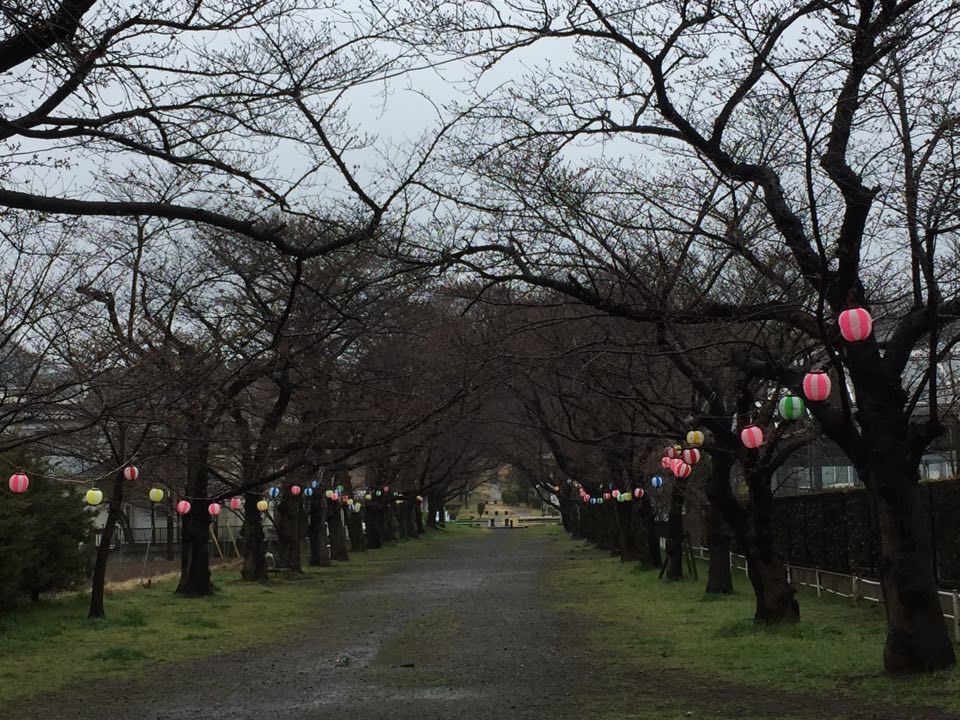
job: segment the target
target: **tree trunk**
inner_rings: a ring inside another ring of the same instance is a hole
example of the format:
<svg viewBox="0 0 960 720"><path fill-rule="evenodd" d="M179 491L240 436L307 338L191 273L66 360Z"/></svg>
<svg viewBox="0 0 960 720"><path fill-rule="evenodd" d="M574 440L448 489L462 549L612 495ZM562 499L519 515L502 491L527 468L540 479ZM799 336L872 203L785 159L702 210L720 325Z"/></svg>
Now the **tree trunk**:
<svg viewBox="0 0 960 720"><path fill-rule="evenodd" d="M277 507L277 546L275 554L277 568L285 568L297 573L302 572L301 558L302 526L302 505L300 496L295 496L286 491L282 495Z"/></svg>
<svg viewBox="0 0 960 720"><path fill-rule="evenodd" d="M243 550L243 564L241 573L243 581L254 582L263 582L269 579L266 558L266 542L263 527L262 514L256 506L260 499L260 494L248 492L244 496L244 508L243 525L240 532L240 539Z"/></svg>
<svg viewBox="0 0 960 720"><path fill-rule="evenodd" d="M378 549L382 548L383 541L382 526L383 523L382 518L383 511L382 506L378 503L370 502L365 507L367 545L369 549Z"/></svg>
<svg viewBox="0 0 960 720"><path fill-rule="evenodd" d="M104 604L105 575L115 527L121 513L121 509L124 477L122 470L116 474L111 492L107 516L97 551L96 559L92 581L91 596L88 617L100 619L106 618Z"/></svg>
<svg viewBox="0 0 960 720"><path fill-rule="evenodd" d="M418 501L415 504L413 511L418 535L422 535L425 532L423 516L423 511L422 502Z"/></svg>
<svg viewBox="0 0 960 720"><path fill-rule="evenodd" d="M213 593L209 560L209 531L210 517L205 500L208 496L208 465L209 444L205 429L195 424L190 424L187 445L187 470L186 497L191 503L191 511L182 518L181 541L181 576L175 593L188 596L205 596Z"/></svg>
<svg viewBox="0 0 960 720"><path fill-rule="evenodd" d="M406 536L411 539L418 539L419 535L416 522L416 516L418 513L418 505L414 497L406 497L400 508L401 523L404 528Z"/></svg>
<svg viewBox="0 0 960 720"><path fill-rule="evenodd" d="M634 562L643 560L645 553L641 548L635 528L634 509L632 500L631 502L616 502L614 514L618 530L621 562Z"/></svg>
<svg viewBox="0 0 960 720"><path fill-rule="evenodd" d="M331 501L328 506L327 511L329 531L330 531L331 553L333 560L338 561L349 561L348 547L345 524L343 518L343 509L340 503Z"/></svg>
<svg viewBox="0 0 960 720"><path fill-rule="evenodd" d="M706 540L709 552L708 575L706 589L706 594L728 594L733 592L733 586L730 562L730 534L728 529L717 511L709 506L706 513Z"/></svg>
<svg viewBox="0 0 960 720"><path fill-rule="evenodd" d="M309 566L330 567L331 563L326 525L326 499L318 492L311 497L308 505L309 515L309 523L308 528L310 553Z"/></svg>
<svg viewBox="0 0 960 720"><path fill-rule="evenodd" d="M363 511L359 512L349 511L347 521L348 526L351 552L366 552L366 541L363 526Z"/></svg>
<svg viewBox="0 0 960 720"><path fill-rule="evenodd" d="M896 441L884 444L878 439L877 448L893 452L872 452L866 469L873 494L881 544L881 555L878 567L888 625L883 657L886 672L897 674L934 671L952 666L956 660L939 601L928 536L923 530L917 464L907 467L903 457L908 453L898 454Z"/></svg>
<svg viewBox="0 0 960 720"><path fill-rule="evenodd" d="M641 498L641 504L640 517L642 525L644 538L652 565L659 569L663 564L660 541L656 525L655 517L651 500L646 494Z"/></svg>
<svg viewBox="0 0 960 720"><path fill-rule="evenodd" d="M687 480L682 478L674 478L670 499L670 505L668 519L668 531L666 551L666 575L668 580L683 580L683 510Z"/></svg>
<svg viewBox="0 0 960 720"><path fill-rule="evenodd" d="M748 466L746 470L751 502L750 509L750 520L745 537L737 539L744 545L744 554L747 559L748 576L753 587L756 601L755 620L769 624L799 621L800 613L795 590L787 579L786 567L782 557L776 548L772 524L772 511L773 495L771 485L771 473L767 470L762 471Z"/></svg>

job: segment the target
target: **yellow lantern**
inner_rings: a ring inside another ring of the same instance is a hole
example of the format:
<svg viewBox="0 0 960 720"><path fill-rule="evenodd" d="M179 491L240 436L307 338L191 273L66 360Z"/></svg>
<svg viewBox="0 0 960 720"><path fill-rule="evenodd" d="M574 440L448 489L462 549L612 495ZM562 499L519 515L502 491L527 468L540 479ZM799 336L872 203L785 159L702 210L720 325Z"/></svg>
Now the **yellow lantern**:
<svg viewBox="0 0 960 720"><path fill-rule="evenodd" d="M148 496L151 501L155 503L159 503L163 500L164 494L163 490L157 488L153 488L149 490Z"/></svg>
<svg viewBox="0 0 960 720"><path fill-rule="evenodd" d="M692 430L687 433L686 437L686 441L688 445L693 446L699 446L703 444L704 440L704 436L703 432L696 430Z"/></svg>
<svg viewBox="0 0 960 720"><path fill-rule="evenodd" d="M372 500L372 496L369 492L364 495L364 499L369 502L370 501Z"/></svg>
<svg viewBox="0 0 960 720"><path fill-rule="evenodd" d="M268 502L262 499L258 501L256 507L261 512L265 512L268 508Z"/></svg>
<svg viewBox="0 0 960 720"><path fill-rule="evenodd" d="M102 502L103 498L103 494L101 490L94 488L92 488L87 491L85 498L88 505L94 506L98 505Z"/></svg>

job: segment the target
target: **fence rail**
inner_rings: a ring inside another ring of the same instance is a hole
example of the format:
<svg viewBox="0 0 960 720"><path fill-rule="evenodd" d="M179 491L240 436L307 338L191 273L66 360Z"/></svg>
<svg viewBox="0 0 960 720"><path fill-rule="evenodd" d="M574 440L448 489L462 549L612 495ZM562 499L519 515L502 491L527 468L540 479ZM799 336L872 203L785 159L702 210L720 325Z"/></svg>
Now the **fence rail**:
<svg viewBox="0 0 960 720"><path fill-rule="evenodd" d="M788 582L815 589L819 598L825 593L851 599L856 603L859 599L879 603L884 603L881 585L877 580L785 563ZM960 592L939 590L938 597L944 618L951 621L954 641L960 644ZM730 553L730 563L731 569L744 571L744 577L749 577L746 556ZM692 550L700 559L709 560L709 548L694 546Z"/></svg>

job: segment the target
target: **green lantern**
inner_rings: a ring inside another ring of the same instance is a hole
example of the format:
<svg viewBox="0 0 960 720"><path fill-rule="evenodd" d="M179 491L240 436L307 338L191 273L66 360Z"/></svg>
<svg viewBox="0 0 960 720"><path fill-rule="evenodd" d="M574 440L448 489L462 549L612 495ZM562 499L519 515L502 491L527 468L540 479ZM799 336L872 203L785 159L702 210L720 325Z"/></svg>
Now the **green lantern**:
<svg viewBox="0 0 960 720"><path fill-rule="evenodd" d="M805 405L803 399L797 396L790 395L780 399L778 407L780 416L787 420L797 420L802 416L805 410Z"/></svg>

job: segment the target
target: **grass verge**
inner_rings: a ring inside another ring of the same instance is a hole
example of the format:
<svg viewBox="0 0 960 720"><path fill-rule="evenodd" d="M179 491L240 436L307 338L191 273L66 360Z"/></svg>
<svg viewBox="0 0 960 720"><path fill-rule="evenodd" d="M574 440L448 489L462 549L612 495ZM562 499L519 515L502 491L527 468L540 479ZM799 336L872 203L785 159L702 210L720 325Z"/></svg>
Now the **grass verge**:
<svg viewBox="0 0 960 720"><path fill-rule="evenodd" d="M930 706L960 713L960 672L956 669L925 676L892 678L881 673L881 655L886 631L882 608L861 603L857 606L838 598L818 599L813 591L800 590L801 623L779 627L758 626L753 621L753 596L742 574L734 578L736 593L730 596L706 596L703 591L707 569L701 570L701 580L670 583L658 580L656 572L642 571L581 542L571 542L560 529L543 529L561 543L567 559L548 576L549 590L561 609L573 611L588 621L589 638L619 677L665 678L682 674L697 690L686 703L680 694L677 715L723 717L723 701L737 686L758 689L781 689L824 702L825 711L830 698L844 697L891 708L890 717L897 717L894 706ZM753 717L743 703L729 717ZM847 717L841 706L821 717ZM709 704L712 709L709 715L701 712Z"/></svg>
<svg viewBox="0 0 960 720"><path fill-rule="evenodd" d="M323 568L307 568L301 577L275 580L265 585L241 582L237 567L213 571L216 594L205 598L182 598L175 595L176 579L158 581L149 588L138 587L110 593L106 601L107 620L87 619L89 596L83 593L19 608L0 616L0 704L100 678L143 677L159 664L214 655L222 652L280 641L308 623L318 607L354 582L388 571L399 559L427 553L451 537L467 535L471 529L449 527L444 531L430 531L416 541L407 541L378 550L352 554L350 561Z"/></svg>

